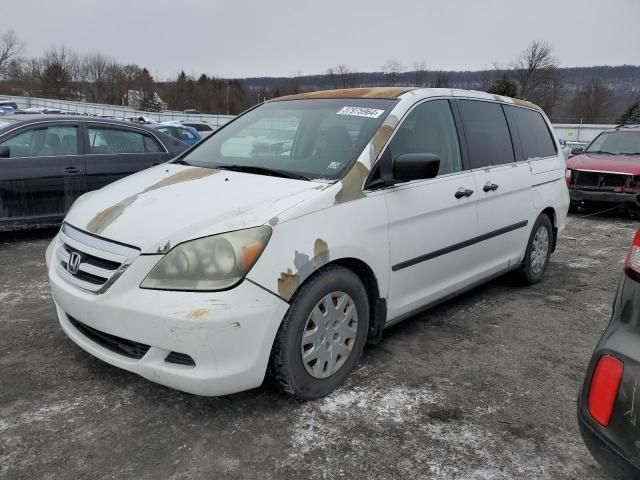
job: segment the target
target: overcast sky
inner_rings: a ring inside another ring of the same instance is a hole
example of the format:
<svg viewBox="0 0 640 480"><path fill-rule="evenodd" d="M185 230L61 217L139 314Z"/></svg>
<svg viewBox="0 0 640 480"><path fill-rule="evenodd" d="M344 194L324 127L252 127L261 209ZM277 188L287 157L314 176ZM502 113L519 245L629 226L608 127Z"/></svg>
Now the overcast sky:
<svg viewBox="0 0 640 480"><path fill-rule="evenodd" d="M146 67L158 78L172 77L182 69L191 74L207 73L222 77L278 76L321 73L340 62L360 71L377 71L386 60L393 58L408 66L417 61L425 61L430 69L473 70L488 68L495 62L507 66L533 38L551 42L561 66L640 64L640 0L326 0L322 1L288 0L22 0L16 1L2 0L2 31L12 27L26 44L25 55L39 55L50 46L63 44L81 53L98 52L112 56L125 63L136 63Z"/></svg>

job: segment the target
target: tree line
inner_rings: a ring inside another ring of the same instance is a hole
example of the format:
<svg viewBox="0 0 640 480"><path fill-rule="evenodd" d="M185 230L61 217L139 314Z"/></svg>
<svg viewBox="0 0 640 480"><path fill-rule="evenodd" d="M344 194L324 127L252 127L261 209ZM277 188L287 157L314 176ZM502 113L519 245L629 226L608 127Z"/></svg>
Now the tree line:
<svg viewBox="0 0 640 480"><path fill-rule="evenodd" d="M50 48L38 57L26 57L22 55L24 44L12 30L0 35L0 90L6 93L130 106L151 111L164 108L181 111L193 109L203 113L237 114L255 104L279 96L326 88L346 88L378 86L405 86L479 89L494 94L528 100L540 106L552 120L562 122L605 123L633 119L638 115L640 95L612 88L611 83L580 73L578 85L569 85L550 44L542 41L532 41L507 67L494 64L493 69L479 72L479 79L471 85L461 79L462 75L474 72L446 72L429 70L426 61L416 61L409 68L393 58L382 64L379 72L359 72L344 63L326 69L325 75L271 79L222 79L204 74L194 77L182 71L172 81L156 81L146 67L135 64L122 64L116 59L99 53L79 54L64 46Z"/></svg>

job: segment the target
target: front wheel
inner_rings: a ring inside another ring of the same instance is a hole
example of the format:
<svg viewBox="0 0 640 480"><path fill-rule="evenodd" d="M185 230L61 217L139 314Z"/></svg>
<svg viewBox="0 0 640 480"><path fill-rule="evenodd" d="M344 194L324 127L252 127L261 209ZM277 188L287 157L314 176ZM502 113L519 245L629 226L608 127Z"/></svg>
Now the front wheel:
<svg viewBox="0 0 640 480"><path fill-rule="evenodd" d="M534 225L528 242L524 260L520 268L517 272L519 279L526 284L534 284L539 282L542 278L547 267L552 247L553 231L551 221L547 215L541 214L537 219Z"/></svg>
<svg viewBox="0 0 640 480"><path fill-rule="evenodd" d="M369 308L366 291L358 276L350 270L337 266L329 266L301 287L296 294L276 336L270 360L270 371L284 391L300 400L309 400L325 396L339 386L355 367L363 351L368 330Z"/></svg>

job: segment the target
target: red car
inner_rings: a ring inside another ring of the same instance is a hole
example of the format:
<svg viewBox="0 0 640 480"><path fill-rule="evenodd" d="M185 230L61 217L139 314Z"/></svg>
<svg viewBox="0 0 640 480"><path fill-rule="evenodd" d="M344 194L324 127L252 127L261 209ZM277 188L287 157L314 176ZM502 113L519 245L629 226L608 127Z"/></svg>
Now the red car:
<svg viewBox="0 0 640 480"><path fill-rule="evenodd" d="M566 178L570 193L571 205L573 209L579 206L602 208L614 207L619 205L633 215L640 214L640 125L622 125L612 129L605 130L593 140L586 149L574 149L571 153L575 155L567 160Z"/></svg>

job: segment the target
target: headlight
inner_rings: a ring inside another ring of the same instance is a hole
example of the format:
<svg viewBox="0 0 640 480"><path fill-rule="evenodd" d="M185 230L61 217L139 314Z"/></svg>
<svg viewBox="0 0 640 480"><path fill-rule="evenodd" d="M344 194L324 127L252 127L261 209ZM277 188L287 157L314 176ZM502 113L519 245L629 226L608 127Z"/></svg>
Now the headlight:
<svg viewBox="0 0 640 480"><path fill-rule="evenodd" d="M259 227L231 232L198 239L180 244L167 253L165 257L154 267L141 284L141 288L166 290L207 291L228 289L242 280L256 262L266 246L271 235L271 228L267 226Z"/></svg>

